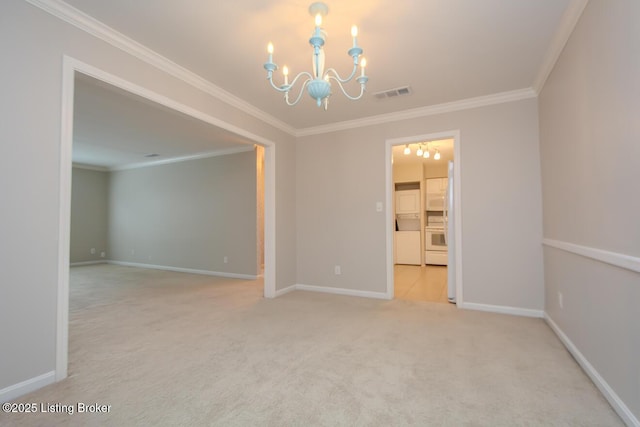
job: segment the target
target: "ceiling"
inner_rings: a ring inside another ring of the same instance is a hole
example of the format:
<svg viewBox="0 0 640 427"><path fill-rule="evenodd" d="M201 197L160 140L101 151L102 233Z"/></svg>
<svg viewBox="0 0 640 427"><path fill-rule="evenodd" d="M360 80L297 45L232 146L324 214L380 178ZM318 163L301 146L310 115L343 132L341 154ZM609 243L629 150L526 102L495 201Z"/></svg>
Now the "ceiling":
<svg viewBox="0 0 640 427"><path fill-rule="evenodd" d="M235 0L230 2L194 0L65 0L68 4L201 77L267 115L294 133L347 121L354 121L507 92L532 89L547 65L549 53L556 47L554 37L563 30L563 16L578 0L369 0L365 2L353 0L327 1L329 12L322 23L327 34L326 53L327 67L336 68L343 76L350 72L352 62L346 52L351 46L350 28L353 23L359 26L358 43L364 50L369 81L364 99L350 102L334 87L327 112L317 106L307 94L295 108L287 106L279 93L268 85L263 64L267 59L266 44L273 41L275 48L273 60L280 66L288 65L291 77L301 71L310 71L311 48L308 43L313 27L313 18L308 14L309 0ZM403 86L411 87L410 95L379 100L372 94ZM346 87L353 94L359 89L353 84ZM275 77L279 85L283 76L278 70ZM96 101L96 91L85 97Z"/></svg>
<svg viewBox="0 0 640 427"><path fill-rule="evenodd" d="M192 158L214 154L221 154L253 149L253 144L235 134L201 121L90 77L78 73L75 80L74 99L73 163L112 169L136 166L144 164L165 162L169 160Z"/></svg>

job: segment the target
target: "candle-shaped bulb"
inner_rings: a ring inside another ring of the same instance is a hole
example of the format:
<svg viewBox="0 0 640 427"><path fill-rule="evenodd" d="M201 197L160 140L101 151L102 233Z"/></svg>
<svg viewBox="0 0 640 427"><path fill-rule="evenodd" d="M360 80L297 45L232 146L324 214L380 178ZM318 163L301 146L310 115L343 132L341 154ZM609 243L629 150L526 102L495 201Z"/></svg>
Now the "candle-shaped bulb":
<svg viewBox="0 0 640 427"><path fill-rule="evenodd" d="M365 76L365 68L367 63L366 58L362 58L361 61L361 76Z"/></svg>
<svg viewBox="0 0 640 427"><path fill-rule="evenodd" d="M268 59L267 63L272 64L273 62L273 49L274 51L273 44L270 42L269 41L267 49L268 53Z"/></svg>
<svg viewBox="0 0 640 427"><path fill-rule="evenodd" d="M315 17L315 25L316 27L320 27L322 23L322 16L320 14L316 14Z"/></svg>
<svg viewBox="0 0 640 427"><path fill-rule="evenodd" d="M286 86L288 83L288 77L289 71L287 66L286 65L283 67L284 83Z"/></svg>
<svg viewBox="0 0 640 427"><path fill-rule="evenodd" d="M358 29L356 25L353 25L351 28L351 35L353 39L353 47L356 48L357 46L357 41Z"/></svg>

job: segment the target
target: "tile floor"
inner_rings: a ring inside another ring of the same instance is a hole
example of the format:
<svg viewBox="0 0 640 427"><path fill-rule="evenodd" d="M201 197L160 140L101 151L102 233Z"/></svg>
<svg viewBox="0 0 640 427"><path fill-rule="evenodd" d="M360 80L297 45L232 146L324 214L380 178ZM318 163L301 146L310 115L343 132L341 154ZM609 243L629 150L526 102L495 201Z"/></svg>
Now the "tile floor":
<svg viewBox="0 0 640 427"><path fill-rule="evenodd" d="M398 264L394 266L394 293L396 299L448 303L447 294L447 266L435 266L429 265L425 266L405 265Z"/></svg>

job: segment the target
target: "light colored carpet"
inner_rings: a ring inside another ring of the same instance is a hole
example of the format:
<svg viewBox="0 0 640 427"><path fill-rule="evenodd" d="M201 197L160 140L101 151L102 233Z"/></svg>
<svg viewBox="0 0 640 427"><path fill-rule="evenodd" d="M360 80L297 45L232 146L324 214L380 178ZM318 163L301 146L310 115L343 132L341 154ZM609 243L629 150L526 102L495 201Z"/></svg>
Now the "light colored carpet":
<svg viewBox="0 0 640 427"><path fill-rule="evenodd" d="M261 298L261 283L117 266L99 265L71 269L69 378L19 399L24 402L74 405L78 402L112 405L109 414L48 414L0 415L0 425L227 426L350 426L357 425L386 426L611 426L624 425L542 320L462 310L446 304L402 301L384 301L297 291L272 300Z"/></svg>

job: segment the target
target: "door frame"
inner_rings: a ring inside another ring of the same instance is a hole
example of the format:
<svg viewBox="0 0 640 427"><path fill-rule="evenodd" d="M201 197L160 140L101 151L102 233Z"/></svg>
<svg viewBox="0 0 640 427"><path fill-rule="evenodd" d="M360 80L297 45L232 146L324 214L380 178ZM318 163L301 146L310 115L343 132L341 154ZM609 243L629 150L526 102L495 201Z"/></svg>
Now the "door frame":
<svg viewBox="0 0 640 427"><path fill-rule="evenodd" d="M234 133L254 143L264 147L264 254L265 258L264 275L264 298L272 298L276 297L276 248L275 229L276 225L275 168L275 153L276 147L274 142L169 98L69 56L65 55L63 59L61 105L61 121L59 195L58 270L57 289L56 348L56 382L66 378L68 373L69 289L71 190L74 95L76 73L84 74L199 120Z"/></svg>
<svg viewBox="0 0 640 427"><path fill-rule="evenodd" d="M386 296L388 300L394 298L394 227L393 196L394 188L393 177L392 150L393 146L415 143L427 140L453 139L454 143L454 243L455 272L456 304L459 308L463 306L462 253L461 177L461 168L462 164L460 130L455 130L389 139L385 140L385 191L386 203L385 220L386 242L387 286Z"/></svg>

